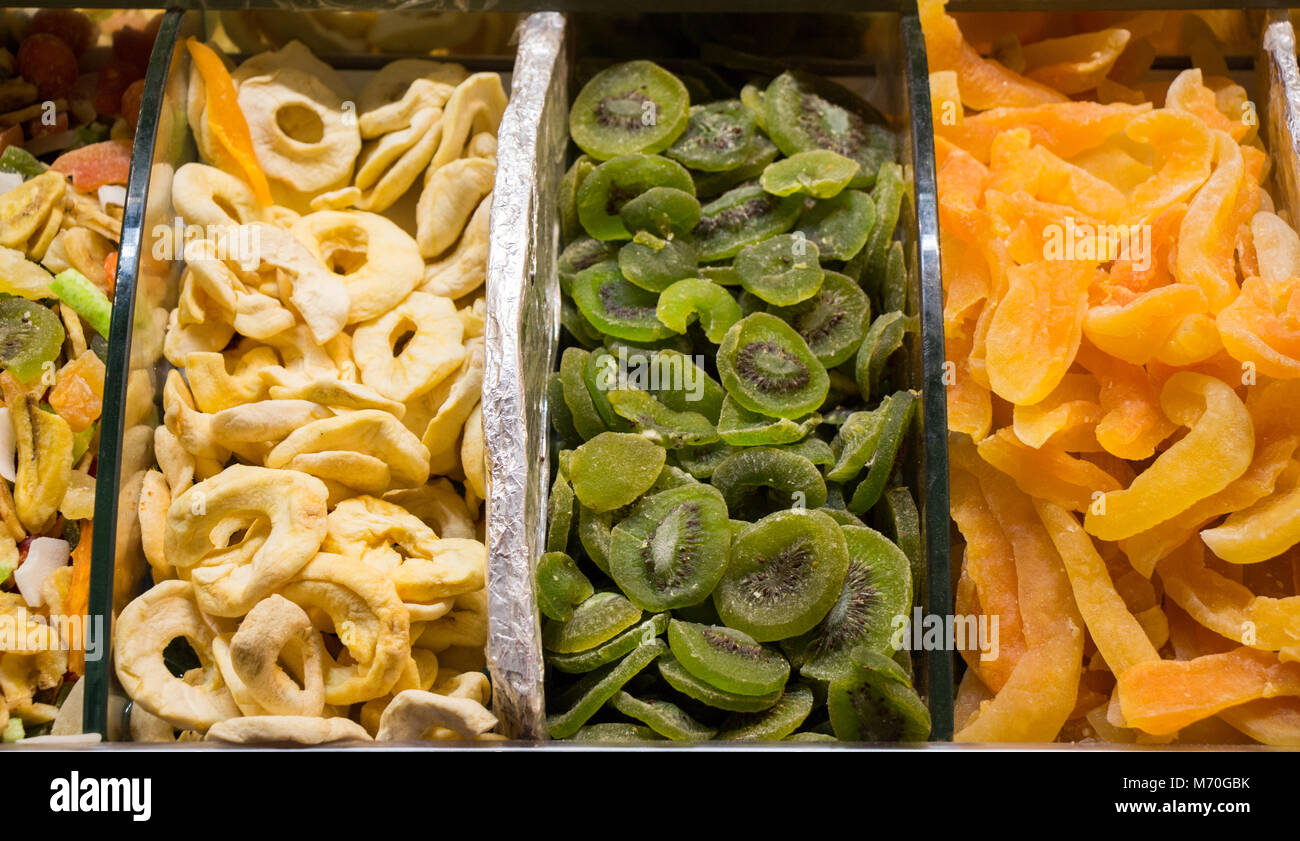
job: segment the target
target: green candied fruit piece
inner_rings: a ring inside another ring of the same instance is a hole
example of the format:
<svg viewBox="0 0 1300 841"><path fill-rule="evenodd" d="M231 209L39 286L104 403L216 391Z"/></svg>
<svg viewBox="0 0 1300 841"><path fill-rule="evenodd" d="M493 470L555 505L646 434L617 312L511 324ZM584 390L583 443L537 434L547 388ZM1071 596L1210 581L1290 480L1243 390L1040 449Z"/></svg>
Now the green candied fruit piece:
<svg viewBox="0 0 1300 841"><path fill-rule="evenodd" d="M798 153L768 165L760 178L760 183L765 191L781 197L797 193L823 199L830 198L840 193L853 180L859 169L859 163L830 150L818 149Z"/></svg>
<svg viewBox="0 0 1300 841"><path fill-rule="evenodd" d="M574 490L582 504L598 512L608 511L630 504L648 490L658 477L666 461L665 450L644 436L633 433L604 432L578 447L573 453L570 468L570 477Z"/></svg>
<svg viewBox="0 0 1300 841"><path fill-rule="evenodd" d="M589 687L566 712L548 717L548 728L552 738L561 739L571 737L603 706L634 677L667 651L669 647L661 640L655 639L639 646L621 660L597 672L592 673Z"/></svg>
<svg viewBox="0 0 1300 841"><path fill-rule="evenodd" d="M741 310L734 298L724 287L703 278L687 278L676 281L661 292L657 306L657 318L675 333L685 333L692 321L698 319L707 339L714 344L720 343L728 331L742 316Z"/></svg>
<svg viewBox="0 0 1300 841"><path fill-rule="evenodd" d="M608 641L641 620L642 611L617 592L603 591L586 598L573 608L571 618L565 621L550 620L543 628L543 645L549 651L566 654L589 650Z"/></svg>
<svg viewBox="0 0 1300 841"><path fill-rule="evenodd" d="M678 706L668 701L654 699L650 700L639 699L625 691L620 690L611 700L611 704L618 712L642 722L659 735L674 741L705 741L714 737L716 730L699 723Z"/></svg>
<svg viewBox="0 0 1300 841"><path fill-rule="evenodd" d="M546 552L539 558L535 575L539 608L544 615L553 620L564 622L572 620L575 606L579 605L595 593L591 583L579 569L573 559L566 552Z"/></svg>

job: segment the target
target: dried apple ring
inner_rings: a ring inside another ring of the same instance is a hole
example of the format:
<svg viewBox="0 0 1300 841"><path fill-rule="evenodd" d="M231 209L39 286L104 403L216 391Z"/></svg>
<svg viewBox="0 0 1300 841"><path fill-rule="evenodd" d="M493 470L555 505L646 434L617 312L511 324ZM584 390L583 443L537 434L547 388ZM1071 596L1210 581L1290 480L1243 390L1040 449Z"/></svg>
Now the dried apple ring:
<svg viewBox="0 0 1300 841"><path fill-rule="evenodd" d="M417 240L420 252L426 258L436 258L456 242L475 210L484 198L493 191L496 167L492 161L481 158L463 158L429 172L417 206Z"/></svg>
<svg viewBox="0 0 1300 841"><path fill-rule="evenodd" d="M330 271L298 241L282 228L266 223L252 223L248 236L258 252L243 267L259 275L268 269L277 270L289 279L290 293L281 296L295 307L317 343L324 344L340 333L346 323L350 307L349 292L342 278Z"/></svg>
<svg viewBox="0 0 1300 841"><path fill-rule="evenodd" d="M432 524L437 534L443 539L454 538L474 539L476 533L475 522L464 500L446 478L440 478L419 488L393 491L385 495L385 499L399 505L424 521Z"/></svg>
<svg viewBox="0 0 1300 841"><path fill-rule="evenodd" d="M305 609L318 608L328 617L353 662L343 664L331 657L325 660L325 701L333 705L361 703L386 694L401 676L409 659L410 631L408 615L391 580L379 572L343 556L324 552L317 555L281 592L284 597Z"/></svg>
<svg viewBox="0 0 1300 841"><path fill-rule="evenodd" d="M272 715L320 716L324 708L323 660L327 655L320 637L301 607L278 595L272 595L258 602L243 620L230 642L230 656L232 667L255 701ZM287 663L294 675L287 673L280 663Z"/></svg>
<svg viewBox="0 0 1300 841"><path fill-rule="evenodd" d="M444 108L440 143L429 167L435 170L460 157L468 141L472 135L482 132L496 133L507 104L507 98L499 74L494 72L474 73L459 84Z"/></svg>
<svg viewBox="0 0 1300 841"><path fill-rule="evenodd" d="M406 232L385 217L361 211L327 211L306 214L293 225L293 235L307 247L309 251L341 280L350 298L347 320L349 324L376 318L399 304L423 279L424 264L417 245Z"/></svg>
<svg viewBox="0 0 1300 841"><path fill-rule="evenodd" d="M353 335L353 354L361 373L362 382L393 400L405 402L429 391L454 372L464 360L465 353L462 343L463 328L453 302L448 298L416 290L398 305L381 316L358 326ZM401 350L395 350L396 343L401 343Z"/></svg>
<svg viewBox="0 0 1300 841"><path fill-rule="evenodd" d="M440 141L443 113L437 108L419 112L410 126L388 134L367 146L360 155L354 187L363 192L357 205L366 210L385 211L402 196L429 165Z"/></svg>
<svg viewBox="0 0 1300 841"><path fill-rule="evenodd" d="M358 98L359 126L362 136L368 139L409 126L416 111L425 108L441 108L451 96L457 86L467 78L468 74L464 67L458 64L417 59L404 59L391 62L375 73L362 89Z"/></svg>
<svg viewBox="0 0 1300 841"><path fill-rule="evenodd" d="M326 532L326 489L319 479L293 471L280 471L244 465L235 465L177 495L168 511L165 556L180 571L187 571L194 586L197 602L204 612L221 617L241 616L293 577L315 555ZM230 539L242 532L244 537L230 546Z"/></svg>
<svg viewBox="0 0 1300 841"><path fill-rule="evenodd" d="M353 740L371 741L369 734L358 724L344 717L324 717L259 715L232 719L223 722L209 730L206 736L206 740L228 742L234 744L261 744L290 743L304 745L314 745Z"/></svg>
<svg viewBox="0 0 1300 841"><path fill-rule="evenodd" d="M262 220L262 211L253 192L242 179L215 167L197 163L189 163L180 167L175 173L172 184L172 201L174 207L186 224L201 226L226 226L237 225Z"/></svg>
<svg viewBox="0 0 1300 841"><path fill-rule="evenodd" d="M376 410L359 410L342 415L315 421L295 431L273 449L264 461L268 468L286 467L296 458L306 454L355 453L372 456L389 467L393 487L418 487L428 481L428 451L416 437L388 412Z"/></svg>
<svg viewBox="0 0 1300 841"><path fill-rule="evenodd" d="M189 582L174 580L158 584L128 604L116 621L115 664L118 679L131 698L144 709L177 727L203 731L220 721L238 716L240 712L224 683L211 655L212 633L200 617L193 588ZM163 651L176 638L185 638L199 657L205 681L195 684L172 675L164 662Z"/></svg>
<svg viewBox="0 0 1300 841"><path fill-rule="evenodd" d="M281 440L302 426L315 420L332 416L332 411L318 404L304 400L264 400L242 404L225 409L211 416L211 433L214 439L231 449L235 449L244 444L261 442L269 445Z"/></svg>
<svg viewBox="0 0 1300 841"><path fill-rule="evenodd" d="M485 282L492 196L490 192L483 199L465 227L455 248L440 260L427 264L420 291L454 299L461 298L475 291Z"/></svg>

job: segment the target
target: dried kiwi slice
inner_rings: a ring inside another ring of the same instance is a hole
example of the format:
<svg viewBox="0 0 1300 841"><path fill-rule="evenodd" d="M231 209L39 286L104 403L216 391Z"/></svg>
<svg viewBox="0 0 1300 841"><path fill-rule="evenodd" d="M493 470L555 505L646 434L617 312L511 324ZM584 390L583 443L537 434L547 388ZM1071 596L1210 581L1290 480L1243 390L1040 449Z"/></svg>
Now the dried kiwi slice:
<svg viewBox="0 0 1300 841"><path fill-rule="evenodd" d="M821 259L846 261L851 259L863 249L875 229L877 210L871 196L861 190L846 190L832 197L816 200L812 207L804 212L798 223L798 231L818 247Z"/></svg>
<svg viewBox="0 0 1300 841"><path fill-rule="evenodd" d="M685 87L677 77L652 62L643 60L625 62L605 69L589 80L573 103L569 117L570 133L575 143L589 155L604 160L631 153L657 153L668 147L685 129L689 115L689 96Z"/></svg>
<svg viewBox="0 0 1300 841"><path fill-rule="evenodd" d="M831 723L838 738L847 741L893 742L922 742L929 736L931 725L929 711L914 689L902 668L887 656L861 648L852 651L850 675L830 684L827 701Z"/></svg>
<svg viewBox="0 0 1300 841"><path fill-rule="evenodd" d="M641 620L642 611L621 594L610 591L601 591L592 595L574 607L571 618L565 621L552 620L545 623L542 632L542 641L546 650L562 654L585 651L605 643Z"/></svg>
<svg viewBox="0 0 1300 841"><path fill-rule="evenodd" d="M656 318L657 295L633 284L624 278L615 262L607 261L583 270L573 280L573 299L582 315L596 328L607 335L635 342L652 342L671 335L671 331Z"/></svg>
<svg viewBox="0 0 1300 841"><path fill-rule="evenodd" d="M709 706L728 711L745 713L762 711L770 708L780 701L782 693L781 688L767 695L758 696L744 695L724 691L696 677L688 671L670 655L665 655L658 662L659 673L672 688L686 696Z"/></svg>
<svg viewBox="0 0 1300 841"><path fill-rule="evenodd" d="M885 417L867 475L857 486L848 504L849 510L857 514L862 514L871 509L879 499L893 468L895 460L914 415L918 395L910 391L900 391L893 395Z"/></svg>
<svg viewBox="0 0 1300 841"><path fill-rule="evenodd" d="M849 654L856 646L863 645L872 651L893 654L890 642L896 616L908 614L912 600L912 583L910 562L902 550L880 533L865 526L842 526L849 552L849 565L839 597L827 615L811 634L808 643L808 659L800 671L804 677L830 681L846 676L850 665Z"/></svg>
<svg viewBox="0 0 1300 841"><path fill-rule="evenodd" d="M819 250L816 244L800 234L782 234L745 247L737 254L734 266L744 289L770 305L789 306L808 299L817 293L824 279L824 271L819 262Z"/></svg>
<svg viewBox="0 0 1300 841"><path fill-rule="evenodd" d="M821 421L821 416L814 413L796 421L785 418L775 418L751 412L738 404L728 396L724 401L717 429L720 436L726 443L738 446L758 446L788 444L799 440L810 433Z"/></svg>
<svg viewBox="0 0 1300 841"><path fill-rule="evenodd" d="M547 394L547 407L551 420L551 424L562 445L574 446L582 440L574 425L572 414L564 400L563 391L563 386L559 373L551 373L548 379Z"/></svg>
<svg viewBox="0 0 1300 841"><path fill-rule="evenodd" d="M637 389L623 388L608 392L607 397L614 412L631 423L636 432L668 449L676 449L686 446L701 446L718 441L718 431L709 420L697 412L677 412L665 406L648 393Z"/></svg>
<svg viewBox="0 0 1300 841"><path fill-rule="evenodd" d="M656 733L673 741L702 741L711 739L716 734L716 730L698 722L678 706L670 702L656 699L648 700L639 699L625 691L619 691L611 700L611 704L618 712L642 722Z"/></svg>
<svg viewBox="0 0 1300 841"><path fill-rule="evenodd" d="M0 298L0 364L21 382L28 383L40 376L46 363L53 362L58 356L65 338L65 331L59 318L48 308L37 302L18 297Z"/></svg>
<svg viewBox="0 0 1300 841"><path fill-rule="evenodd" d="M730 99L691 107L686 130L663 153L693 170L711 172L730 170L744 163L749 153L749 144L757 129L757 123L752 112L738 99Z"/></svg>
<svg viewBox="0 0 1300 841"><path fill-rule="evenodd" d="M562 177L558 190L557 202L559 210L562 233L565 241L571 242L582 235L582 228L578 217L577 200L577 192L582 182L590 172L594 170L596 163L588 156L580 155Z"/></svg>
<svg viewBox="0 0 1300 841"><path fill-rule="evenodd" d="M728 567L713 596L719 614L727 626L742 630L761 642L796 636L812 629L826 616L841 591L849 560L847 544L840 526L825 513L811 510L788 510L770 514L740 533L733 542Z"/></svg>
<svg viewBox="0 0 1300 841"><path fill-rule="evenodd" d="M563 672L577 674L590 672L621 658L639 646L652 640L666 631L671 616L667 613L659 613L624 631L608 641L596 647L583 651L566 654L546 653L546 659L549 664Z"/></svg>
<svg viewBox="0 0 1300 841"><path fill-rule="evenodd" d="M562 354L560 375L563 399L570 412L575 429L583 439L590 439L606 431L605 424L593 403L590 391L586 385L584 372L590 356L589 352L580 348L571 347L565 349Z"/></svg>
<svg viewBox="0 0 1300 841"><path fill-rule="evenodd" d="M661 292L656 313L660 321L677 333L686 333L690 323L698 318L707 339L715 344L720 343L732 325L741 319L742 313L733 296L725 288L705 279L693 277L679 280Z"/></svg>
<svg viewBox="0 0 1300 841"><path fill-rule="evenodd" d="M619 387L620 370L618 357L601 347L593 350L587 360L582 372L593 406L608 430L618 432L632 432L632 425L615 412L608 398L609 392Z"/></svg>
<svg viewBox="0 0 1300 841"><path fill-rule="evenodd" d="M573 618L573 608L593 595L594 589L591 583L579 569L573 559L561 550L544 553L539 559L535 575L538 605L543 615L553 620L567 622Z"/></svg>
<svg viewBox="0 0 1300 841"><path fill-rule="evenodd" d="M788 323L805 341L818 360L828 369L837 366L852 357L862 342L871 311L868 296L853 280L837 272L827 271L820 290L812 298L789 307L775 308L768 311Z"/></svg>
<svg viewBox="0 0 1300 841"><path fill-rule="evenodd" d="M570 485L563 474L557 474L548 499L548 527L546 547L547 551L562 553L567 550L573 522L576 497Z"/></svg>
<svg viewBox="0 0 1300 841"><path fill-rule="evenodd" d="M815 465L820 466L826 466L832 464L835 459L829 443L820 438L811 435L797 442L776 446L782 451L795 454L805 458ZM829 487L828 489L828 502L829 500Z"/></svg>
<svg viewBox="0 0 1300 841"><path fill-rule="evenodd" d="M599 512L580 504L578 512L578 527L577 531L580 543L592 563L603 572L608 573L608 555L613 517L612 512Z"/></svg>
<svg viewBox="0 0 1300 841"><path fill-rule="evenodd" d="M908 321L901 311L885 312L873 321L868 329L858 350L855 363L855 377L861 394L865 397L876 393L886 364L890 358L902 345L906 333Z"/></svg>
<svg viewBox="0 0 1300 841"><path fill-rule="evenodd" d="M726 171L711 173L691 172L697 195L700 199L715 197L739 185L758 179L767 166L778 157L780 153L776 146L763 134L756 134L751 138L745 160L735 168Z"/></svg>
<svg viewBox="0 0 1300 841"><path fill-rule="evenodd" d="M577 238L572 239L562 252L557 262L557 273L561 289L567 295L571 294L573 280L578 273L599 263L617 259L619 250L616 243L607 242L581 235Z"/></svg>
<svg viewBox="0 0 1300 841"><path fill-rule="evenodd" d="M627 384L648 391L672 410L698 412L716 424L719 417L724 396L723 388L687 355L675 350L664 349L648 353L628 355L628 364L632 368ZM644 374L645 380L637 379Z"/></svg>
<svg viewBox="0 0 1300 841"><path fill-rule="evenodd" d="M693 484L664 491L642 499L630 515L612 529L609 556L609 573L630 600L648 610L656 611L696 604L707 598L719 581L727 564L730 535L727 509L719 493L707 485Z"/></svg>
<svg viewBox="0 0 1300 841"><path fill-rule="evenodd" d="M782 740L791 734L806 720L814 705L814 697L811 689L801 684L794 684L786 688L779 701L769 709L760 713L737 714L726 718L716 738L722 740L758 740L771 741Z"/></svg>
<svg viewBox="0 0 1300 841"><path fill-rule="evenodd" d="M659 187L651 188L626 202L620 210L619 215L627 230L634 232L643 231L665 238L670 235L685 236L696 226L701 214L701 205L697 198L689 192L671 187Z"/></svg>
<svg viewBox="0 0 1300 841"><path fill-rule="evenodd" d="M887 489L881 500L883 504L874 508L877 525L909 558L913 582L923 582L925 573L922 548L919 512L910 490L904 486Z"/></svg>
<svg viewBox="0 0 1300 841"><path fill-rule="evenodd" d="M635 285L652 292L661 292L679 280L696 276L698 267L698 258L694 247L687 241L675 238L663 239L645 231L638 231L632 241L622 246L618 253L618 263L621 274Z"/></svg>
<svg viewBox="0 0 1300 841"><path fill-rule="evenodd" d="M548 717L548 728L552 738L561 739L571 737L626 684L669 649L662 640L656 639L639 646L621 660L589 676L593 678L586 690L566 712Z"/></svg>
<svg viewBox="0 0 1300 841"><path fill-rule="evenodd" d="M745 246L787 231L796 223L803 202L798 196L780 197L769 195L757 184L746 184L731 190L702 207L700 220L693 232L700 258L704 262L718 261L734 256Z"/></svg>
<svg viewBox="0 0 1300 841"><path fill-rule="evenodd" d="M717 466L736 451L736 448L724 443L717 443L701 447L687 447L674 451L673 455L678 465L692 476L698 480L704 480L710 478Z"/></svg>
<svg viewBox="0 0 1300 841"><path fill-rule="evenodd" d="M722 383L731 397L747 409L773 417L798 418L819 409L828 394L829 380L826 370L816 358L802 337L781 319L766 313L753 313L732 326L719 347L717 365Z"/></svg>
<svg viewBox="0 0 1300 841"><path fill-rule="evenodd" d="M797 454L768 447L751 447L734 453L716 467L711 478L713 485L721 492L731 514L737 516L751 512L762 514L796 507L819 508L826 502L826 486L821 473L811 462Z"/></svg>
<svg viewBox="0 0 1300 841"><path fill-rule="evenodd" d="M674 619L669 623L668 640L674 658L694 676L722 690L743 695L763 695L782 690L789 676L790 664L775 650L761 645L743 632L721 626L697 624Z"/></svg>
<svg viewBox="0 0 1300 841"><path fill-rule="evenodd" d="M855 161L861 167L849 186L870 189L882 164L895 158L895 138L884 125L883 117L858 97L831 82L797 71L788 71L773 79L764 93L763 99L768 135L786 156L816 149L829 149Z"/></svg>
<svg viewBox="0 0 1300 841"><path fill-rule="evenodd" d="M866 270L869 275L884 270L887 250L899 218L902 199L906 191L902 167L892 159L881 164L871 196L875 209L875 216L878 223L873 228L866 245Z"/></svg>
<svg viewBox="0 0 1300 841"><path fill-rule="evenodd" d="M573 452L569 474L574 491L582 504L598 512L609 511L633 502L651 487L663 468L666 456L664 449L643 436L632 433L604 432L581 445Z"/></svg>
<svg viewBox="0 0 1300 841"><path fill-rule="evenodd" d="M595 168L583 181L577 193L577 204L580 223L590 236L602 240L630 239L632 235L619 214L626 203L654 187L669 187L693 194L694 186L689 174L680 164L658 155L628 154L606 161Z"/></svg>
<svg viewBox="0 0 1300 841"><path fill-rule="evenodd" d="M831 198L839 193L852 181L859 169L859 163L827 149L817 149L798 153L768 165L759 180L764 190L775 195L785 196L797 193L823 199Z"/></svg>
<svg viewBox="0 0 1300 841"><path fill-rule="evenodd" d="M893 396L886 396L875 410L853 412L844 422L830 444L835 460L832 466L826 472L826 479L840 482L853 480L872 459L892 401Z"/></svg>
<svg viewBox="0 0 1300 841"><path fill-rule="evenodd" d="M648 727L622 722L604 722L596 724L583 726L571 737L572 741L608 744L638 743L649 740L663 740L661 736Z"/></svg>
<svg viewBox="0 0 1300 841"><path fill-rule="evenodd" d="M599 346L602 342L603 336L584 317L570 298L565 295L561 301L561 324L577 344L586 349L590 349Z"/></svg>

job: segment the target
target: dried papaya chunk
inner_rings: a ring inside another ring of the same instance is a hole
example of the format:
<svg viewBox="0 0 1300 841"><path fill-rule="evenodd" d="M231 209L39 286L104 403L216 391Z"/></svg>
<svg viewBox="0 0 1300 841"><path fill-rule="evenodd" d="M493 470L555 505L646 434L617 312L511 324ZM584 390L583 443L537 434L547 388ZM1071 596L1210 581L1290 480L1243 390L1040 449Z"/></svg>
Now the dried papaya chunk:
<svg viewBox="0 0 1300 841"><path fill-rule="evenodd" d="M1115 186L1127 197L1137 185L1148 179L1152 173L1151 165L1133 155L1132 144L1125 142L1122 135L1115 135L1100 145L1070 158L1070 163L1085 170Z"/></svg>
<svg viewBox="0 0 1300 841"><path fill-rule="evenodd" d="M1249 277L1243 283L1239 295L1218 314L1216 325L1224 347L1233 358L1253 366L1260 374L1280 378L1300 378L1300 297L1295 294L1300 284L1300 278L1293 277L1271 286L1258 277Z"/></svg>
<svg viewBox="0 0 1300 841"><path fill-rule="evenodd" d="M1169 207L1155 216L1148 225L1136 229L1138 241L1135 247L1132 233L1129 238L1129 253L1112 262L1106 280L1093 288L1093 304L1127 304L1143 293L1174 282L1170 266L1178 231L1187 206L1180 203Z"/></svg>
<svg viewBox="0 0 1300 841"><path fill-rule="evenodd" d="M1018 264L1034 263L1046 259L1056 263L1076 260L1087 261L1105 259L1097 251L1098 239L1087 233L1100 230L1104 221L1082 214L1070 206L1037 199L1023 189L1008 194L989 188L984 194L985 210L990 229L980 234L988 241L996 237L1011 262ZM1083 232L1082 237L1073 232Z"/></svg>
<svg viewBox="0 0 1300 841"><path fill-rule="evenodd" d="M1280 482L1277 490L1249 507L1233 512L1220 526L1200 531L1201 538L1217 557L1234 564L1255 564L1277 557L1300 542L1300 486L1280 487Z"/></svg>
<svg viewBox="0 0 1300 841"><path fill-rule="evenodd" d="M1126 198L1120 190L1089 172L1058 157L1042 146L1034 146L1028 129L1016 128L998 134L991 146L988 188L1007 193L1022 189L1039 199L1065 205L1093 217L1107 221L1116 218L1125 207Z"/></svg>
<svg viewBox="0 0 1300 841"><path fill-rule="evenodd" d="M1150 102L1137 105L1121 103L1106 104L1082 101L1068 101L1023 108L996 108L965 117L960 125L935 124L936 133L972 154L977 160L988 162L993 139L1007 129L1023 127L1029 131L1034 142L1066 160L1101 145L1152 109Z"/></svg>
<svg viewBox="0 0 1300 841"><path fill-rule="evenodd" d="M1028 446L1017 438L1012 428L1006 426L978 443L979 456L994 467L1010 476L1022 491L1034 498L1048 501L1067 510L1086 511L1093 500L1093 493L1121 490L1119 483L1107 473L1092 463L1072 456L1063 450L1047 445L1036 449Z"/></svg>
<svg viewBox="0 0 1300 841"><path fill-rule="evenodd" d="M1097 274L1097 263L1077 260L1059 262L1045 260L1011 268L1007 272L1008 289L995 308L986 339L986 365L992 392L1014 403L1038 403L1053 390L1072 364L1082 337L1082 325L1087 309L1086 290Z"/></svg>
<svg viewBox="0 0 1300 841"><path fill-rule="evenodd" d="M1077 358L1082 366L1096 376L1100 384L1100 402L1105 415L1095 429L1096 438L1104 450L1119 458L1138 460L1149 458L1157 446L1177 429L1160 408L1157 386L1144 368L1126 363L1102 353L1086 342L1081 348Z"/></svg>
<svg viewBox="0 0 1300 841"><path fill-rule="evenodd" d="M1151 178L1134 188L1126 215L1128 224L1144 224L1166 208L1188 200L1209 177L1216 146L1215 136L1197 117L1164 109L1136 116L1127 126L1124 133L1132 140L1151 147L1164 162Z"/></svg>
<svg viewBox="0 0 1300 841"><path fill-rule="evenodd" d="M1113 28L1062 37L1045 39L1022 48L1026 77L1065 94L1078 94L1094 89L1108 73L1129 42L1131 34L1125 29Z"/></svg>
<svg viewBox="0 0 1300 841"><path fill-rule="evenodd" d="M1188 368L1210 360L1224 349L1223 344L1214 320L1207 313L1195 312L1184 315L1170 336L1156 354L1156 361L1177 368Z"/></svg>
<svg viewBox="0 0 1300 841"><path fill-rule="evenodd" d="M1228 133L1234 141L1239 142L1244 138L1250 126L1240 119L1230 119L1219 109L1215 92L1203 83L1202 71L1198 66L1183 71L1170 83L1165 95L1164 104L1165 108L1190 114L1198 118L1211 130Z"/></svg>
<svg viewBox="0 0 1300 841"><path fill-rule="evenodd" d="M1300 235L1284 220L1273 212L1258 212L1250 219L1249 226L1252 249L1256 256L1256 268L1255 272L1270 288L1300 274Z"/></svg>
<svg viewBox="0 0 1300 841"><path fill-rule="evenodd" d="M992 401L991 394L987 387L979 382L971 370L971 354L975 331L974 319L968 319L959 330L945 337L945 366L947 379L947 413L949 430L966 434L978 441L987 435L992 423Z"/></svg>
<svg viewBox="0 0 1300 841"><path fill-rule="evenodd" d="M1136 365L1143 365L1160 353L1188 317L1205 313L1208 305L1206 297L1198 287L1180 284L1169 284L1142 293L1124 305L1106 304L1090 307L1083 323L1084 334L1094 346L1108 354Z"/></svg>
<svg viewBox="0 0 1300 841"><path fill-rule="evenodd" d="M1235 273L1234 256L1236 225L1233 215L1244 174L1244 164L1239 145L1223 132L1215 132L1216 165L1212 173L1190 202L1180 228L1174 274L1179 282L1197 286L1205 293L1211 311L1217 313L1233 301L1238 291Z"/></svg>
<svg viewBox="0 0 1300 841"><path fill-rule="evenodd" d="M982 211L979 207L989 175L987 167L964 150L955 147L944 161L938 165L937 178L939 194L939 216L942 228L954 236L972 244L979 243Z"/></svg>
<svg viewBox="0 0 1300 841"><path fill-rule="evenodd" d="M990 275L988 266L979 250L951 234L947 228L941 228L940 237L942 260L942 277L944 292L944 324L946 336L957 330L973 311L978 306L988 298L990 290Z"/></svg>
<svg viewBox="0 0 1300 841"><path fill-rule="evenodd" d="M1161 393L1161 407L1170 421L1190 428L1185 436L1165 450L1127 489L1107 493L1086 516L1087 532L1103 540L1117 540L1132 536L1189 508L1192 504L1220 490L1245 472L1253 455L1255 440L1253 424L1244 404L1230 387L1215 378L1191 372L1179 372L1166 381Z"/></svg>
<svg viewBox="0 0 1300 841"><path fill-rule="evenodd" d="M1016 405L1013 409L1013 429L1017 438L1029 446L1035 448L1051 445L1067 452L1086 452L1098 450L1100 446L1096 440L1095 427L1104 415L1100 402L1100 387L1096 377L1089 374L1066 373L1053 391L1039 403Z"/></svg>

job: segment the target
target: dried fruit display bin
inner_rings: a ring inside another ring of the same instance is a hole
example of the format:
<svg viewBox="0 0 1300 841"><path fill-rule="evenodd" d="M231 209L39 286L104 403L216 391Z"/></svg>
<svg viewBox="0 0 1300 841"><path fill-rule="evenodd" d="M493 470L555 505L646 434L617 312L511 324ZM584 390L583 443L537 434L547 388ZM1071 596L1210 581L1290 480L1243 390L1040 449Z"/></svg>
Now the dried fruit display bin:
<svg viewBox="0 0 1300 841"><path fill-rule="evenodd" d="M503 143L490 267L488 371L484 391L500 409L488 419L487 438L492 469L488 536L492 607L489 656L520 698L511 737L545 739L547 704L539 617L532 578L535 563L546 544L548 493L554 476L556 451L546 390L561 349L560 298L557 263L561 246L556 196L568 165L569 103L578 90L579 66L600 67L634 58L660 60L670 71L689 59L720 62L768 76L779 75L781 65L768 56L754 67L755 58L718 47L716 53L662 55L661 38L680 38L681 19L665 16L616 21L594 17L540 13L529 17L522 31L515 83L517 125L508 117L502 129ZM916 433L901 470L920 507L924 573L917 576L916 608L945 615L949 604L945 417L941 379L942 351L934 189L927 74L920 30L914 14L844 14L821 29L834 45L791 45L788 65L826 75L862 93L889 118L908 186L896 237L901 240L907 277L906 312L920 324L895 359L897 380L921 394ZM944 650L914 653L918 688L930 706L933 739L945 740L951 731L951 658ZM711 15L693 19L686 25L735 32L783 24L777 19Z"/></svg>
<svg viewBox="0 0 1300 841"><path fill-rule="evenodd" d="M513 60L510 39L514 15L461 16L469 25L447 30L450 14L435 28L406 27L370 28L367 34L349 26L347 14L327 13L326 25L299 12L257 12L256 15L174 10L167 13L149 71L142 132L129 188L128 235L124 241L118 284L124 298L112 325L104 442L100 452L97 516L115 527L96 530L91 604L116 621L130 602L148 588L151 575L142 544L139 507L145 473L155 466L155 431L162 423L166 376L172 369L163 352L170 310L181 297L187 232L172 205L176 171L199 158L186 105L192 69L186 38L227 37L226 51L244 58L293 40L304 41L357 93L383 67L398 58L428 57L430 48L444 47L438 58L461 64L469 72L499 73L507 92ZM129 700L117 680L111 657L91 666L83 728L113 741L130 738L125 712ZM400 222L414 230L416 188L401 190ZM339 120L358 119L357 103L340 95ZM505 98L488 90L481 95L498 117ZM473 539L473 517L457 526L462 539ZM165 658L173 671L186 668L170 651ZM474 315L450 315L462 327ZM449 91L459 85L464 76L446 80ZM370 302L386 293L351 297ZM446 253L458 253L459 243L453 238ZM465 134L482 122L466 120ZM478 390L466 388L466 401ZM399 470L399 457L389 460ZM483 190L491 190L490 175ZM458 358L453 371L463 369Z"/></svg>

